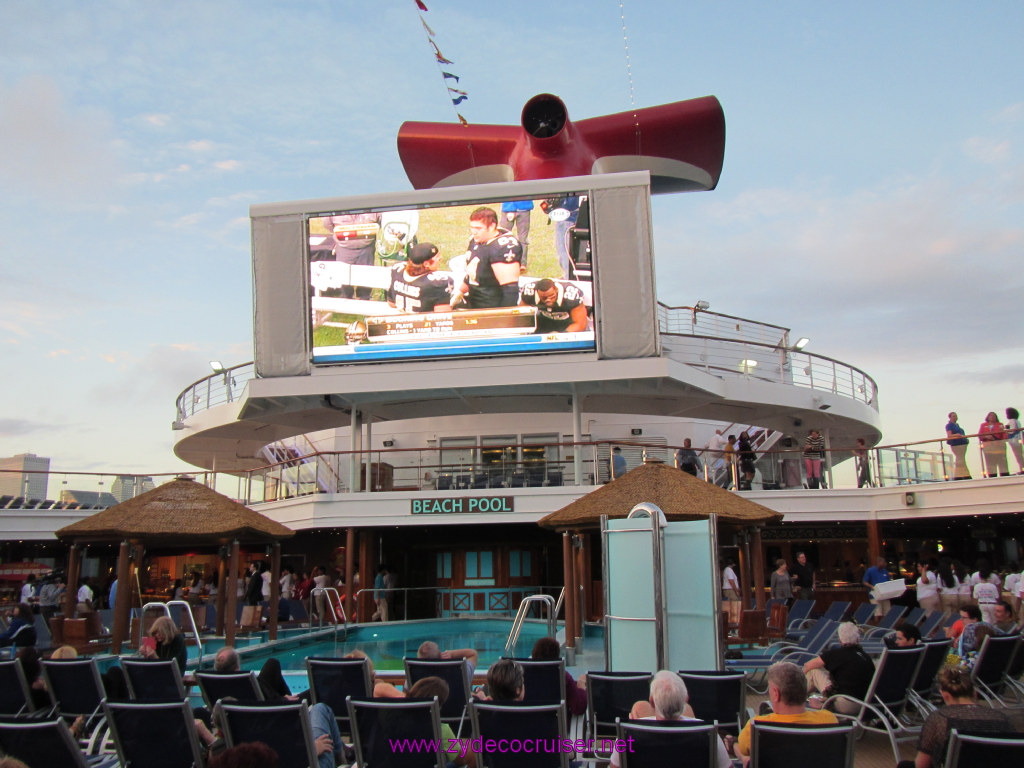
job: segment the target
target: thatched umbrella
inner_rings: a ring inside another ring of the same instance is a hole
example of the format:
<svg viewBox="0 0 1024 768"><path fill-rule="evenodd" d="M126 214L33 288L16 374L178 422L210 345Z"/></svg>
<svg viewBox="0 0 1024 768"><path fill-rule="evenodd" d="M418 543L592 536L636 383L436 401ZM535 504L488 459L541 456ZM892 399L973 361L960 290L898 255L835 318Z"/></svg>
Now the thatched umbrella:
<svg viewBox="0 0 1024 768"><path fill-rule="evenodd" d="M648 462L539 520L539 525L563 532L563 554L565 558L566 614L575 623L576 610L575 601L578 568L574 570L570 561L571 555L570 533L599 528L601 517L625 518L637 503L646 502L656 504L670 521L688 521L706 519L714 513L719 522L741 527L754 527L754 561L752 569L744 557L740 564L743 594L749 594L750 576L752 571L758 609L764 608L764 585L759 525L782 518L782 514L687 473L659 462ZM571 634L567 631L567 643Z"/></svg>
<svg viewBox="0 0 1024 768"><path fill-rule="evenodd" d="M78 547L92 543L119 541L121 546L118 563L118 581L123 587L117 591L111 649L117 653L128 632L131 590L124 587L128 584L132 546L136 544L135 559L141 561L141 548L149 545L177 547L215 547L221 556L217 605L217 630L225 632L229 644L233 643L236 605L236 583L240 543L272 545L271 607L270 624L271 637L276 636L277 618L276 606L279 596L280 540L294 536L291 529L187 477L179 477L150 491L101 511L57 531L55 536L71 544L65 616L71 616L78 573ZM225 622L225 613L233 618Z"/></svg>
<svg viewBox="0 0 1024 768"><path fill-rule="evenodd" d="M715 513L720 521L742 526L758 525L782 518L782 514L687 473L661 463L649 462L636 468L539 520L538 525L558 530L597 528L603 515L613 518L625 518L636 503L649 502L660 507L669 521L688 521L704 519Z"/></svg>

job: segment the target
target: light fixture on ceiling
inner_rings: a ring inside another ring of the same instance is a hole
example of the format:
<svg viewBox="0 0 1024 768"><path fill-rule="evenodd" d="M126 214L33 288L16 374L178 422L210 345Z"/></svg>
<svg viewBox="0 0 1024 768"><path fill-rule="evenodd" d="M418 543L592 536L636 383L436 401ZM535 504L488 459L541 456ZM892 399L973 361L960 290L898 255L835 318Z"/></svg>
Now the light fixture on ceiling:
<svg viewBox="0 0 1024 768"><path fill-rule="evenodd" d="M810 341L810 339L806 337L800 337L797 341L793 346L793 350L799 351L803 349Z"/></svg>
<svg viewBox="0 0 1024 768"><path fill-rule="evenodd" d="M219 360L213 360L209 362L214 373L217 374L223 373L227 370Z"/></svg>

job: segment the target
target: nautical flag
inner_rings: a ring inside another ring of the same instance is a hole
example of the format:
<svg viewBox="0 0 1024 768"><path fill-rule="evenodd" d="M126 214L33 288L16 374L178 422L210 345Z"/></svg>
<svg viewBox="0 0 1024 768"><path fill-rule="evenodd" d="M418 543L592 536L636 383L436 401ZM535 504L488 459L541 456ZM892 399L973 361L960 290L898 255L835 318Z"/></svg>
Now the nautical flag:
<svg viewBox="0 0 1024 768"><path fill-rule="evenodd" d="M468 95L461 95L456 98L452 99L453 105L457 105L464 101L468 99Z"/></svg>
<svg viewBox="0 0 1024 768"><path fill-rule="evenodd" d="M456 75L448 72L442 71L443 79L454 79L457 83L460 78Z"/></svg>
<svg viewBox="0 0 1024 768"><path fill-rule="evenodd" d="M429 42L434 49L436 58L439 63L446 64L453 64L453 62L445 58L434 41L430 40Z"/></svg>
<svg viewBox="0 0 1024 768"><path fill-rule="evenodd" d="M421 16L421 23L430 38L433 38L435 35L434 31L433 31Z"/></svg>
<svg viewBox="0 0 1024 768"><path fill-rule="evenodd" d="M426 7L425 3L420 0L415 0L416 4L421 11L428 12L429 9Z"/></svg>
<svg viewBox="0 0 1024 768"><path fill-rule="evenodd" d="M465 117L460 114L462 113L457 113L457 115L461 124L468 127L469 124Z"/></svg>

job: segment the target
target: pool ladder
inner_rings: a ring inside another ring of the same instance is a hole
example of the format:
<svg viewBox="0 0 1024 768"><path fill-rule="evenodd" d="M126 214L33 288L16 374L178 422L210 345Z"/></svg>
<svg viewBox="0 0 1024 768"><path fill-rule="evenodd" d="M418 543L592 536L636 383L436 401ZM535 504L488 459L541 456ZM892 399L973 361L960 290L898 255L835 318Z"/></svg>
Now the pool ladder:
<svg viewBox="0 0 1024 768"><path fill-rule="evenodd" d="M557 613L564 596L564 587L557 602L551 595L532 595L524 598L521 602L505 647L506 656L517 642L523 623L532 604L539 603L547 606L548 610L548 636L555 637L557 630Z"/></svg>
<svg viewBox="0 0 1024 768"><path fill-rule="evenodd" d="M142 607L139 617L138 634L135 644L137 648L141 647L141 642L143 631L143 618L148 610L155 610L172 619L170 608L176 606L182 609L182 619L186 617L194 635L197 648L198 660L197 668L202 669L203 655L203 648L200 631L195 621L191 606L186 600L172 600L167 602L149 602Z"/></svg>
<svg viewBox="0 0 1024 768"><path fill-rule="evenodd" d="M329 610L333 624L335 644L337 642L337 637L339 621L335 606L341 611L341 622L344 628L344 633L347 638L347 617L338 590L333 587L315 587L310 594L310 604L308 612L311 633L313 629L313 606L317 596L324 595L323 605ZM319 628L323 629L324 619L324 611L318 611Z"/></svg>

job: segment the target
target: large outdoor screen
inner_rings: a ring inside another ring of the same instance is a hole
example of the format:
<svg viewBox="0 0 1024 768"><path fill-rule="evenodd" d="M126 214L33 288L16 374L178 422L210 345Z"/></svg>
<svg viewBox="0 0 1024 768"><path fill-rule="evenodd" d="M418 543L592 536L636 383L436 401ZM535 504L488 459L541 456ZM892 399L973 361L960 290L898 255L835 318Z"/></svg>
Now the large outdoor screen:
<svg viewBox="0 0 1024 768"><path fill-rule="evenodd" d="M422 206L397 210L331 211L305 216L308 252L313 364L329 364L465 356L595 350L593 270L589 202L585 192L568 192L545 198L487 201L470 204Z"/></svg>

